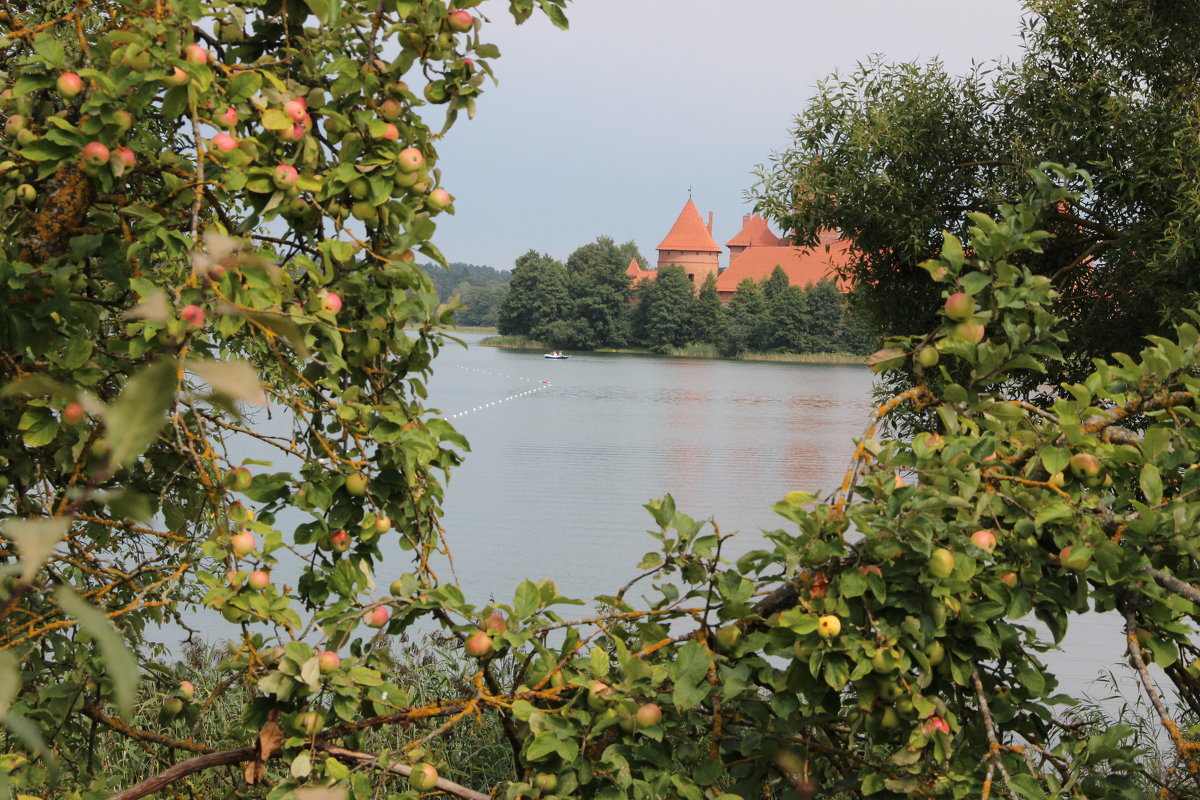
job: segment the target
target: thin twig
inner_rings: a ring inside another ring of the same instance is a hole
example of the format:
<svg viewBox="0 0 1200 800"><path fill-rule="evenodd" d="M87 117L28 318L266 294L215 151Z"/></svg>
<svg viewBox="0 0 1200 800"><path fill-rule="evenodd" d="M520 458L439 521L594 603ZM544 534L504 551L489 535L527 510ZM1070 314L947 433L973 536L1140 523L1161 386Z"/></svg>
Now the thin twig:
<svg viewBox="0 0 1200 800"><path fill-rule="evenodd" d="M986 700L982 684L977 668L972 665L972 678L977 697L984 720L985 731L989 744L989 759L1001 776L1006 787L1011 792L1010 779L1001 758L1001 747L995 733L995 723Z"/></svg>
<svg viewBox="0 0 1200 800"><path fill-rule="evenodd" d="M412 767L408 764L398 761L386 766L380 763L377 756L371 754L334 746L319 746L318 749L341 760L364 764L389 772L408 777L412 772ZM490 795L481 793L439 776L436 782L436 789L469 800L492 800Z"/></svg>

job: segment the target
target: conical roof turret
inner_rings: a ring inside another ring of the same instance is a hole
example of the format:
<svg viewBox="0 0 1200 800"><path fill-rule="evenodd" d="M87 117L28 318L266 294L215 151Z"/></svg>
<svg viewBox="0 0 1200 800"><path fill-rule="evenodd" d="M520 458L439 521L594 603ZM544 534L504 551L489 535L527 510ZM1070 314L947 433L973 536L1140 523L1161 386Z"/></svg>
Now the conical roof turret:
<svg viewBox="0 0 1200 800"><path fill-rule="evenodd" d="M704 223L694 202L689 198L671 229L656 249L660 251L687 251L720 253L721 249L715 242L708 226Z"/></svg>

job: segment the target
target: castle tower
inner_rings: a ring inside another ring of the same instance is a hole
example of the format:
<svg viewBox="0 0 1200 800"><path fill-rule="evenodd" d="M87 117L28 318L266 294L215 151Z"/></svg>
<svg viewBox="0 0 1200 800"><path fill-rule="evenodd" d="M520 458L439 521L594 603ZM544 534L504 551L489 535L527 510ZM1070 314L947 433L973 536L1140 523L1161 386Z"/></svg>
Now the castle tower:
<svg viewBox="0 0 1200 800"><path fill-rule="evenodd" d="M681 265L694 285L700 285L708 274L717 274L719 270L718 260L722 250L712 238L712 216L711 212L706 226L697 208L690 197L675 223L657 248L658 254L657 269L674 264Z"/></svg>

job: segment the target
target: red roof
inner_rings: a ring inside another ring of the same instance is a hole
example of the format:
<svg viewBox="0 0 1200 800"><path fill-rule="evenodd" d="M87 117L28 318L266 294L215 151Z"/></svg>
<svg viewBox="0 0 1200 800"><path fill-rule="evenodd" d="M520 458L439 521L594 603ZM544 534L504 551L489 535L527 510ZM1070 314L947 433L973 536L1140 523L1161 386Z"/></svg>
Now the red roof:
<svg viewBox="0 0 1200 800"><path fill-rule="evenodd" d="M815 248L803 249L786 245L749 247L732 261L730 265L717 279L717 292L734 292L740 282L747 278L762 281L769 278L776 265L783 268L789 279L790 284L803 287L827 279L837 279L834 267L847 263L849 243L832 232L821 233L821 241ZM846 286L839 281L839 287L845 290Z"/></svg>
<svg viewBox="0 0 1200 800"><path fill-rule="evenodd" d="M775 246L786 243L772 233L766 221L759 215L755 214L747 219L741 231L732 239L726 243L726 247L744 247Z"/></svg>
<svg viewBox="0 0 1200 800"><path fill-rule="evenodd" d="M656 249L660 251L673 251L722 252L715 242L708 228L702 220L700 214L690 197L671 229Z"/></svg>
<svg viewBox="0 0 1200 800"><path fill-rule="evenodd" d="M632 279L632 283L636 283L640 278L646 278L651 280L655 279L657 275L656 271L642 269L635 258L633 258L625 271Z"/></svg>

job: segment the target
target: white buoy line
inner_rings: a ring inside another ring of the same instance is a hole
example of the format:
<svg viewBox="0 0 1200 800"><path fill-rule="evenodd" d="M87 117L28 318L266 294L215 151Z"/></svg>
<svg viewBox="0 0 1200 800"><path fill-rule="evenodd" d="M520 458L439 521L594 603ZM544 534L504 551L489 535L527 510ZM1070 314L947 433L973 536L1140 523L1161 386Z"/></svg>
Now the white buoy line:
<svg viewBox="0 0 1200 800"><path fill-rule="evenodd" d="M473 408L447 416L446 419L454 419L523 397L531 395L542 390L550 388L550 382L524 376L516 376L459 365L454 365L458 368L486 375L498 376L508 379L525 381L540 384L534 388L513 394L498 400L482 404Z"/></svg>

